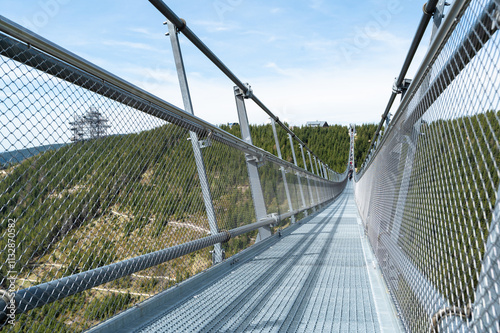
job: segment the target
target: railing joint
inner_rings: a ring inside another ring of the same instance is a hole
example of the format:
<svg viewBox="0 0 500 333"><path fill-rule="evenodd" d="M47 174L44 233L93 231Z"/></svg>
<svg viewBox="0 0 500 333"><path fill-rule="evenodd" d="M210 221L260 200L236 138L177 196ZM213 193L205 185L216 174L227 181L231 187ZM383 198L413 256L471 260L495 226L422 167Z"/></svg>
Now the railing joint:
<svg viewBox="0 0 500 333"><path fill-rule="evenodd" d="M268 218L274 219L274 223L271 223L270 225L275 227L275 226L279 225L280 221L280 216L276 213L270 213L272 214L268 214L267 217Z"/></svg>

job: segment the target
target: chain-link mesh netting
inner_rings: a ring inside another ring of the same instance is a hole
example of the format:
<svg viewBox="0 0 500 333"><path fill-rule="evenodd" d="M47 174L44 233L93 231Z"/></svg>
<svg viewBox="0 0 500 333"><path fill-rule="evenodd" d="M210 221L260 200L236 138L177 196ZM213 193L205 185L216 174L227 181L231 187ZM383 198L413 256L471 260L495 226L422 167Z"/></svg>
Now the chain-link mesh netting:
<svg viewBox="0 0 500 333"><path fill-rule="evenodd" d="M456 17L449 17L450 28L418 81L414 81L398 112L378 143L376 151L359 175L356 185L356 200L370 241L406 329L413 332L459 331L500 332L500 300L498 292L500 286L498 246L499 208L500 114L498 110L500 97L499 25L500 14L498 1L455 1L451 11L456 10Z"/></svg>
<svg viewBox="0 0 500 333"><path fill-rule="evenodd" d="M294 211L300 210L329 200L340 193L345 184L328 182L265 153L204 122L187 118L153 103L142 96L110 83L4 34L0 34L0 123L2 127L0 142L0 290L0 301L10 306L12 294L16 297L14 310L36 308L15 316L15 320L0 327L1 332L82 331L126 309L211 266L213 246L205 245L200 251L189 242L215 235L209 221L189 131L195 131L199 139L217 226L215 232L233 229L256 222L254 205L247 167L247 156L252 148L260 154L259 175L268 214L281 214L289 212L282 167L286 176ZM222 245L227 258L254 243L257 232L253 231L231 239ZM158 261L158 256L145 256L175 246L186 255ZM126 263L127 274L124 267L102 270L106 265ZM61 295L78 289L78 293L54 302ZM92 273L79 281L72 278L93 269ZM299 175L306 200L302 203L298 179ZM289 219L278 221L276 228L287 226ZM45 289L35 289L43 283ZM12 310L1 308L7 314Z"/></svg>

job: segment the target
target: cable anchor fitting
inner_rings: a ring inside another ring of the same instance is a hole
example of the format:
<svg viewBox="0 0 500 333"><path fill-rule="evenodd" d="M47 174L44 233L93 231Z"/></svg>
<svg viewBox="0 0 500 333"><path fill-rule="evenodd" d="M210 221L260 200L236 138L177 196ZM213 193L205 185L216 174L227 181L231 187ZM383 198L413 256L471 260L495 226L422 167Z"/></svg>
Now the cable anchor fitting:
<svg viewBox="0 0 500 333"><path fill-rule="evenodd" d="M428 12L427 9L427 3L428 2L424 3L423 8L423 13L428 16L431 16L435 13L433 12Z"/></svg>
<svg viewBox="0 0 500 333"><path fill-rule="evenodd" d="M396 94L400 94L402 92L401 88L402 87L397 85L397 78L395 78L395 81L392 87L392 92Z"/></svg>
<svg viewBox="0 0 500 333"><path fill-rule="evenodd" d="M250 85L248 84L250 83L245 83L245 85L247 89L245 93L244 94L244 98L249 99L253 97L253 91Z"/></svg>
<svg viewBox="0 0 500 333"><path fill-rule="evenodd" d="M187 25L185 20L181 18L180 18L182 25L180 26L176 26L176 29L177 33L181 32ZM167 21L163 22L163 25L167 25L169 22L170 21ZM169 32L168 32L164 34L166 35L164 36L169 36Z"/></svg>
<svg viewBox="0 0 500 333"><path fill-rule="evenodd" d="M472 306L469 302L465 309L455 306L448 307L440 310L436 313L435 313L431 319L431 323L430 332L433 333L439 333L439 327L440 321L446 317L455 316L459 317L465 320L471 319L472 313Z"/></svg>
<svg viewBox="0 0 500 333"><path fill-rule="evenodd" d="M235 94L239 96L243 96L243 98L248 99L252 98L253 96L253 91L251 87L248 83L245 83L245 88L247 89L243 89L237 86L234 87Z"/></svg>

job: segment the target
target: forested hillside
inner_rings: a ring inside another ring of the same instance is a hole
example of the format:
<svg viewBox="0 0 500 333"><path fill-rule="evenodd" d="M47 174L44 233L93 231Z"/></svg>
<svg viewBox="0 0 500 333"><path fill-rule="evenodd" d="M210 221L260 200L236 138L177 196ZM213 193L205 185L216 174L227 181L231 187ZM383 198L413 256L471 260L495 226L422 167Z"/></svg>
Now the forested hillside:
<svg viewBox="0 0 500 333"><path fill-rule="evenodd" d="M334 125L326 128L301 126L293 128L294 133L333 170L340 173L345 171L347 164L349 149L349 145L348 126ZM251 131L253 144L265 150L277 155L277 150L271 124L265 125L251 125ZM293 163L292 152L289 139L285 130L278 128L277 129L283 159ZM225 130L241 138L240 129L238 125L230 127L228 126L220 126ZM303 161L298 144L295 141L295 151L299 166L303 167ZM307 169L310 170L310 165L307 154L306 157Z"/></svg>
<svg viewBox="0 0 500 333"><path fill-rule="evenodd" d="M302 126L293 128L294 133L334 171L341 173L345 171L348 157L349 143L348 127L340 125L333 125L325 128ZM356 167L361 166L365 159L377 126L376 124L362 124L356 126L355 153L355 163ZM251 129L253 144L265 150L277 155L277 151L271 124L266 125L252 125ZM293 163L292 153L289 139L287 134L283 129L277 128L283 159ZM230 127L223 124L222 128L234 135L241 137L240 133L240 129L237 125ZM303 162L299 146L295 142L295 151L298 161L298 165L303 167ZM306 154L307 169L310 170L310 163Z"/></svg>
<svg viewBox="0 0 500 333"><path fill-rule="evenodd" d="M0 175L0 235L0 248L7 249L7 221L14 221L16 253L15 266L7 265L7 251L0 252L0 279L3 289L7 288L8 270L17 272L16 287L20 289L161 249L205 236L210 232L206 216L191 145L187 131L170 124L137 134L115 136L75 143L31 157L2 171ZM119 310L209 267L211 263L209 248L142 272L139 277L132 276L115 281L100 289L95 289L35 310L18 318L16 331L79 331ZM218 154L207 154L206 167L213 188L221 189L213 193L214 208L224 228L232 228L255 220L243 156L236 150L223 150L217 142L211 149ZM228 252L235 252L234 248L251 242L248 235L229 245ZM262 188L268 197L275 196L272 181ZM112 300L115 295L120 295L118 307ZM221 165L231 172L220 172ZM82 308L81 304L90 304L95 306ZM68 323L58 317L71 318Z"/></svg>
<svg viewBox="0 0 500 333"><path fill-rule="evenodd" d="M369 149L371 144L371 140L372 140L376 130L377 126L376 124L363 124L361 125L356 125L355 154L354 152L355 164L356 168L361 167L366 158Z"/></svg>

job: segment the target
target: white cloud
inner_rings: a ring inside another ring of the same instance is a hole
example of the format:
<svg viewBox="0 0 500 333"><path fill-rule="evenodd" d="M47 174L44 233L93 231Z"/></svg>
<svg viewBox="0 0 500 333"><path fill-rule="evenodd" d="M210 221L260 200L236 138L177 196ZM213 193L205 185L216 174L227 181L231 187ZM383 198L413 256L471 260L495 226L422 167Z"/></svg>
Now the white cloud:
<svg viewBox="0 0 500 333"><path fill-rule="evenodd" d="M164 36L156 31L152 31L146 28L140 27L133 27L126 30L140 35L141 38L156 39L154 40L160 39L164 39ZM165 27L165 31L167 30Z"/></svg>
<svg viewBox="0 0 500 333"><path fill-rule="evenodd" d="M192 25L197 26L204 28L206 32L210 33L215 32L228 31L232 31L238 29L238 24L237 26L234 22L230 22L226 20L197 20L192 22Z"/></svg>
<svg viewBox="0 0 500 333"><path fill-rule="evenodd" d="M288 121L294 125L301 125L311 120L325 120L331 123L338 123L342 124L378 121L390 94L391 81L385 82L381 81L382 70L363 70L339 72L331 69L323 70L319 69L314 71L297 71L298 79L291 80L287 78L276 79L270 80L263 78L255 82L255 92L263 102L281 118Z"/></svg>
<svg viewBox="0 0 500 333"><path fill-rule="evenodd" d="M296 69L286 69L279 67L276 63L272 62L268 62L265 67L268 68L273 69L275 73L277 73L283 76L285 76L293 78L297 78L299 77L298 72L302 70Z"/></svg>
<svg viewBox="0 0 500 333"><path fill-rule="evenodd" d="M110 46L123 46L129 48L141 50L152 51L159 51L147 44L135 42L120 41L110 40L106 40L108 41L103 41L102 44Z"/></svg>
<svg viewBox="0 0 500 333"><path fill-rule="evenodd" d="M315 9L319 9L322 5L324 1L322 0L310 0L310 4L311 8Z"/></svg>
<svg viewBox="0 0 500 333"><path fill-rule="evenodd" d="M332 67L307 71L300 69L281 69L275 64L270 63L269 67L278 70L267 75L255 77L249 80L257 97L279 118L293 125L302 125L311 120L325 120L331 123L347 124L351 123L378 122L387 102L391 92L392 79L385 75L385 69L369 67L339 70ZM195 115L214 124L238 121L235 105L232 82L224 79L206 78L202 73L188 73L191 94ZM175 72L159 71L151 82L140 81L135 83L169 102L182 108L183 106ZM246 103L251 123L266 123L269 117L248 99ZM135 69L138 74L147 70Z"/></svg>

